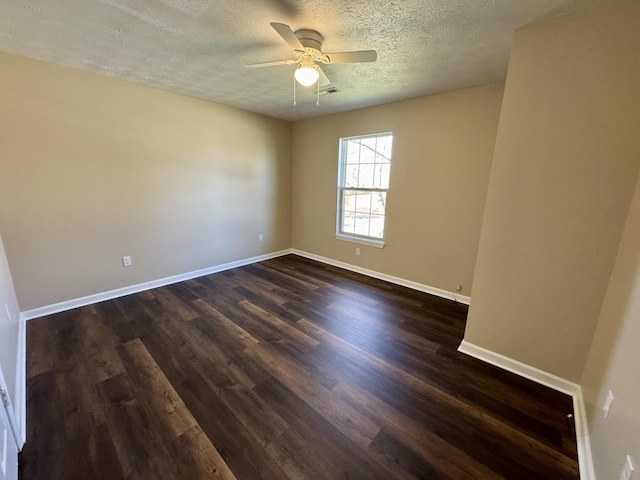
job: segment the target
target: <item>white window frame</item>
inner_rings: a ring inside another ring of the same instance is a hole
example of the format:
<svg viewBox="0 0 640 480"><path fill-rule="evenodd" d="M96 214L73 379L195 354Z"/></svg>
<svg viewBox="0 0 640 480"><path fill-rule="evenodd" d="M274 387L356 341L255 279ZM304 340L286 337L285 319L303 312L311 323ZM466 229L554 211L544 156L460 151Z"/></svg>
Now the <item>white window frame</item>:
<svg viewBox="0 0 640 480"><path fill-rule="evenodd" d="M339 138L339 146L338 179L336 217L336 239L379 248L384 248L386 233L380 238L361 235L342 231L343 211L342 212L344 190L355 190L376 192L377 191L387 193L388 198L389 187L385 189L344 187L344 179L346 171L346 151L345 146L347 141L357 139L374 138L384 136L391 136L393 141L393 132L384 132L373 134ZM386 228L387 209L385 205L384 219ZM393 161L393 145L392 143L391 164Z"/></svg>

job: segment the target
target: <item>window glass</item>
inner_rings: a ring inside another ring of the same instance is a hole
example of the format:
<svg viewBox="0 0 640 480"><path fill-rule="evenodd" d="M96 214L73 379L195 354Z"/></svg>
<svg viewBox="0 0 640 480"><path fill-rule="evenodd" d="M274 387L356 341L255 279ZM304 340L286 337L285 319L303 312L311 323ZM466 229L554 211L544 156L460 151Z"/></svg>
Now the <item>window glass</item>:
<svg viewBox="0 0 640 480"><path fill-rule="evenodd" d="M386 204L389 186L393 137L391 133L340 139L340 167L338 179L338 188L339 194L337 220L337 233L383 242L386 211Z"/></svg>

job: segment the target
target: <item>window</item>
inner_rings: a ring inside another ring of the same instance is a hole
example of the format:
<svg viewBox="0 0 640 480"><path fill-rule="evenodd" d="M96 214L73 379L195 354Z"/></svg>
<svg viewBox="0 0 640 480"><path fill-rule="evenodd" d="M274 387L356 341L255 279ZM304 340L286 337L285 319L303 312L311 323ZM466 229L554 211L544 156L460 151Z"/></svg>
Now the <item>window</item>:
<svg viewBox="0 0 640 480"><path fill-rule="evenodd" d="M393 137L391 133L344 138L340 141L336 238L379 247L384 247L384 235L385 213L389 183Z"/></svg>

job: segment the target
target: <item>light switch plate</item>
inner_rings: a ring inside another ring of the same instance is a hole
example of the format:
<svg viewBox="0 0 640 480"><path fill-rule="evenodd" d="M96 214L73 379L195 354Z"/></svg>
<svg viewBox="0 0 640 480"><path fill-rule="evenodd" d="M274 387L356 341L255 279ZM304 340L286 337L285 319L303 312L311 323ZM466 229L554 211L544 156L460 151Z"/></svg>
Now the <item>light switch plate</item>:
<svg viewBox="0 0 640 480"><path fill-rule="evenodd" d="M627 455L626 458L624 467L620 476L620 480L631 480L635 471L635 470L632 459L630 455Z"/></svg>
<svg viewBox="0 0 640 480"><path fill-rule="evenodd" d="M605 418L607 418L610 412L610 411L614 398L613 394L611 390L609 390L603 408Z"/></svg>

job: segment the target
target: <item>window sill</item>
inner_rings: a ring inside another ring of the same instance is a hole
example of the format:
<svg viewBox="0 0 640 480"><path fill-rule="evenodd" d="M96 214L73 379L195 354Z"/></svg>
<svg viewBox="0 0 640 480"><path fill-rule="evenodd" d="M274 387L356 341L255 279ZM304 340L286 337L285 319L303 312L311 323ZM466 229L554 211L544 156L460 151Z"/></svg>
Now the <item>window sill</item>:
<svg viewBox="0 0 640 480"><path fill-rule="evenodd" d="M377 240L346 235L344 234L336 233L336 239L349 242L360 244L377 248L384 248L385 244L383 240Z"/></svg>

